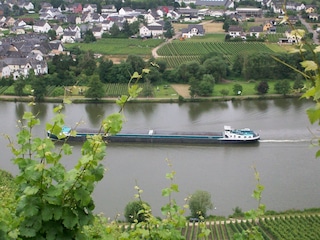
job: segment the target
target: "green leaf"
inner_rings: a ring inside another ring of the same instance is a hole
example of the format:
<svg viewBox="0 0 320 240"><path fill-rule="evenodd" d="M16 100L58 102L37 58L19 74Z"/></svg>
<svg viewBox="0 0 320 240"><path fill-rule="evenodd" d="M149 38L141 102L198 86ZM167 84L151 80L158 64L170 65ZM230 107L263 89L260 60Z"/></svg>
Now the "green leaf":
<svg viewBox="0 0 320 240"><path fill-rule="evenodd" d="M167 188L163 189L162 190L162 196L169 196L171 193L172 192L171 189Z"/></svg>
<svg viewBox="0 0 320 240"><path fill-rule="evenodd" d="M90 192L89 192L86 190L82 188L79 188L75 190L75 194L74 195L76 200L82 202L82 206L86 206L90 203L91 199Z"/></svg>
<svg viewBox="0 0 320 240"><path fill-rule="evenodd" d="M59 104L61 105L59 105L55 107L54 106L53 112L56 113L60 112L63 108L63 105Z"/></svg>
<svg viewBox="0 0 320 240"><path fill-rule="evenodd" d="M28 195L32 195L36 194L39 190L37 187L33 187L29 186L25 188L24 193L24 194Z"/></svg>
<svg viewBox="0 0 320 240"><path fill-rule="evenodd" d="M72 151L73 147L68 144L64 143L62 146L62 149L65 155L71 155L72 153Z"/></svg>
<svg viewBox="0 0 320 240"><path fill-rule="evenodd" d="M318 65L313 61L309 60L304 60L306 61L301 62L302 67L306 70L304 71L316 71L318 69Z"/></svg>
<svg viewBox="0 0 320 240"><path fill-rule="evenodd" d="M120 106L121 107L123 107L126 102L127 102L128 98L128 96L126 95L121 95L121 97L120 98L116 100L116 104Z"/></svg>
<svg viewBox="0 0 320 240"><path fill-rule="evenodd" d="M39 207L37 205L31 204L27 204L25 207L24 211L24 215L27 216L33 216L37 215L37 214L39 211Z"/></svg>
<svg viewBox="0 0 320 240"><path fill-rule="evenodd" d="M131 77L131 79L137 79L141 78L141 76L138 72L134 72L134 73Z"/></svg>
<svg viewBox="0 0 320 240"><path fill-rule="evenodd" d="M307 109L307 115L311 124L313 124L318 121L319 121L320 117L320 109L312 107L312 108Z"/></svg>
<svg viewBox="0 0 320 240"><path fill-rule="evenodd" d="M103 120L102 125L103 128L105 133L108 133L112 135L119 133L121 131L123 122L123 115L120 113L113 113L115 114L110 114L108 117Z"/></svg>
<svg viewBox="0 0 320 240"><path fill-rule="evenodd" d="M63 214L63 224L66 228L71 229L77 225L78 221L78 219L76 215L70 210L69 209L65 209L65 210Z"/></svg>
<svg viewBox="0 0 320 240"><path fill-rule="evenodd" d="M24 112L23 117L22 118L29 121L30 120L34 118L34 116L32 112Z"/></svg>
<svg viewBox="0 0 320 240"><path fill-rule="evenodd" d="M42 215L42 220L44 221L48 221L52 219L53 217L53 208L52 208L49 206L43 206L42 208L41 217Z"/></svg>
<svg viewBox="0 0 320 240"><path fill-rule="evenodd" d="M306 98L307 99L308 99L314 96L316 92L316 91L315 87L312 87L306 91L307 92L303 94L302 97Z"/></svg>
<svg viewBox="0 0 320 240"><path fill-rule="evenodd" d="M173 190L175 192L179 192L179 188L177 184L171 184L171 190Z"/></svg>
<svg viewBox="0 0 320 240"><path fill-rule="evenodd" d="M312 51L316 53L320 52L320 46L318 46Z"/></svg>
<svg viewBox="0 0 320 240"><path fill-rule="evenodd" d="M141 86L140 88L138 84L133 84L133 85L129 87L128 91L129 95L133 98L136 98L142 90Z"/></svg>

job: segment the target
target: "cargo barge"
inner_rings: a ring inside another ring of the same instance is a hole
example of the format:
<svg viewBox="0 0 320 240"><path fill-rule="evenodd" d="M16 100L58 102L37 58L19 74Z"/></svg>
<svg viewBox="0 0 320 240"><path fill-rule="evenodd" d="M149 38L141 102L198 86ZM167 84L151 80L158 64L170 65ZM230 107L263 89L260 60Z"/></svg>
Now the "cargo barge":
<svg viewBox="0 0 320 240"><path fill-rule="evenodd" d="M224 126L224 131L220 132L192 132L166 131L148 130L145 132L121 132L115 135L107 135L103 134L104 139L109 142L113 142L134 143L177 143L200 144L223 143L250 143L257 142L260 138L259 134L248 128L238 129L233 129L229 126ZM76 131L77 132L75 136L71 136L70 133L72 129L69 127L64 127L62 131L61 137L57 137L49 132L47 133L49 138L57 140L62 139L69 141L86 141L87 136L91 136L97 134L102 134L94 130L83 129L77 128Z"/></svg>

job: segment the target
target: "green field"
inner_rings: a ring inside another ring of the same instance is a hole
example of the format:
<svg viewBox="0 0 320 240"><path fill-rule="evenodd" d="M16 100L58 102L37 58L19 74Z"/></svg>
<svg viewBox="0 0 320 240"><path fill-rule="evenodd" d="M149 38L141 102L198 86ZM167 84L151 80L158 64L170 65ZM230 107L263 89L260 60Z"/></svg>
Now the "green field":
<svg viewBox="0 0 320 240"><path fill-rule="evenodd" d="M231 64L235 56L239 54L246 53L255 52L272 53L286 51L277 44L268 44L257 42L204 42L182 41L174 41L171 43L169 43L160 48L157 52L162 59L166 60L168 68L173 68L177 67L182 63L188 61L199 61L200 57L211 52L222 53L226 59L228 59Z"/></svg>
<svg viewBox="0 0 320 240"><path fill-rule="evenodd" d="M259 228L259 231L262 235L264 240L271 240L275 239L280 240L297 240L320 239L320 216L317 214L310 214L306 215L281 215L270 217L261 218L257 221L237 220L229 221L207 222L205 227L211 231L207 239L222 240L234 239L234 235L255 226ZM200 232L199 223L194 223L181 230L187 240L196 239Z"/></svg>
<svg viewBox="0 0 320 240"><path fill-rule="evenodd" d="M153 48L154 48L164 41L160 39L149 39L145 40L139 39L125 39L109 38L105 38L92 43L83 43L65 44L66 48L69 49L75 47L79 47L82 51L87 51L91 50L95 53L99 53L105 55L149 55L151 56L151 52Z"/></svg>

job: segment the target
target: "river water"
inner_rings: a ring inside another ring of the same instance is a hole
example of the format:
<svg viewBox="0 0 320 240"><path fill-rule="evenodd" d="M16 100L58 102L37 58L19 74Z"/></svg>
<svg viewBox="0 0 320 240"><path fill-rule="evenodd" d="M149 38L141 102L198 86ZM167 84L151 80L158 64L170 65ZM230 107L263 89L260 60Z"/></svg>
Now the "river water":
<svg viewBox="0 0 320 240"><path fill-rule="evenodd" d="M161 190L171 183L165 178L165 173L176 171L175 183L179 185L180 193L172 195L180 205L184 204L184 199L197 190L204 190L210 192L215 208L207 214L228 216L233 213L233 209L238 206L244 211L257 207L257 203L251 196L256 184L253 168L254 165L261 176L261 184L265 186L261 202L266 204L267 210L281 211L291 209L301 209L319 206L320 159L315 159L316 147L311 147L312 134L318 134L317 126L311 126L307 118L306 109L312 106L312 102L295 99L278 99L276 100L260 100L178 104L136 103L127 105L125 112L126 122L123 129L145 129L211 131L222 131L224 124L237 128L248 127L260 133L261 139L260 144L238 145L183 145L161 144L110 144L107 149L107 156L104 161L107 171L103 180L98 184L94 194L96 205L96 212L102 212L107 216L112 218L118 213L122 214L126 204L133 199L135 193L134 186L138 184L143 191L142 199L150 204L155 215L161 216L160 207L169 201L161 196ZM54 104L41 104L31 107L24 103L0 102L0 114L2 122L0 132L14 136L18 130L16 126L24 111L31 111L39 116L42 125L35 130L36 135L45 136L44 124L52 119ZM67 125L73 126L78 122L83 122L85 127L98 128L103 117L119 110L115 104L72 104L66 106L64 110ZM4 169L16 174L17 170L10 160L12 156L7 146L7 142L3 137L0 141L1 155L0 168ZM67 168L72 167L79 155L81 145L77 142L74 146L74 156L64 159ZM172 168L167 165L166 158L172 163Z"/></svg>

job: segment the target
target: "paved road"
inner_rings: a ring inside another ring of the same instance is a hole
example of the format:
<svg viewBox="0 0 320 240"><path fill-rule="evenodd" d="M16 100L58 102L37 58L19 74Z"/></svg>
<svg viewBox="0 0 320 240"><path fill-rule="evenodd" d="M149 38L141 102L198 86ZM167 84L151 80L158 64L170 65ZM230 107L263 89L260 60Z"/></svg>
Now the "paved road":
<svg viewBox="0 0 320 240"><path fill-rule="evenodd" d="M309 23L306 22L305 19L302 18L301 15L298 15L299 19L303 25L307 28L308 32L313 33L313 42L318 45L319 45L318 34L315 30L313 30Z"/></svg>

